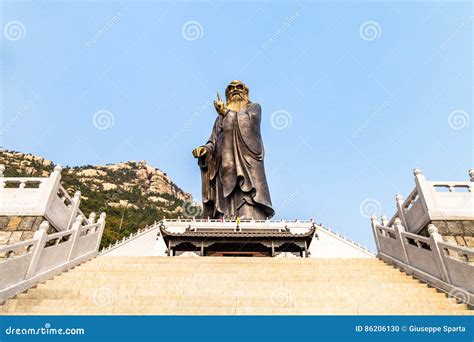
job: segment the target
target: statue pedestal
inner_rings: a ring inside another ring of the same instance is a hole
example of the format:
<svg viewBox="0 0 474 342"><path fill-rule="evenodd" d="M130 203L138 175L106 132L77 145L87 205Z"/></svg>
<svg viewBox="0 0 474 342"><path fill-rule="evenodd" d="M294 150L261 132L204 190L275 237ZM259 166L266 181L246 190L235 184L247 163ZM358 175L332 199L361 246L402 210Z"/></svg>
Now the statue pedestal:
<svg viewBox="0 0 474 342"><path fill-rule="evenodd" d="M366 258L374 256L369 250L311 220L275 221L266 220L260 221L253 220L236 222L232 221L185 219L169 220L164 219L152 226L142 233L127 239L110 250L106 250L103 254L114 256L217 256L268 257L300 257L323 258Z"/></svg>

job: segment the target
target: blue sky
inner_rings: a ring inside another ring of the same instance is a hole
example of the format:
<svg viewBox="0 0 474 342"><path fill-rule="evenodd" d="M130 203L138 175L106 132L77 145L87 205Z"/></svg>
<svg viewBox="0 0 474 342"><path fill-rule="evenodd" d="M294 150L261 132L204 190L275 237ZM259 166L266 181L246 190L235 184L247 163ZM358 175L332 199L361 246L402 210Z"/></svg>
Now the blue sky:
<svg viewBox="0 0 474 342"><path fill-rule="evenodd" d="M64 165L101 164L144 159L168 173L178 185L200 200L200 175L190 150L206 141L216 115L212 104L217 90L222 93L230 80L241 79L249 86L251 100L261 104L263 111L262 129L266 150L266 166L271 194L277 218L313 218L369 247L374 247L368 216L371 210L391 216L395 209L395 192L407 195L414 185L412 170L417 165L430 180L468 180L467 170L473 166L472 79L472 44L473 10L470 2L249 2L171 2L129 1L22 2L2 1L1 22L1 144L4 148L37 154Z"/></svg>

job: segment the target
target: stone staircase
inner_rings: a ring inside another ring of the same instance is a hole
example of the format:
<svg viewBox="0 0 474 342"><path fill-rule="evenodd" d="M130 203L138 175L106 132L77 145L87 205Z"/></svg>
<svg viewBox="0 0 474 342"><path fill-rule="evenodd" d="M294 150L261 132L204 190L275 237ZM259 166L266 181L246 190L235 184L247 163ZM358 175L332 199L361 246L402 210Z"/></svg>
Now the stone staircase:
<svg viewBox="0 0 474 342"><path fill-rule="evenodd" d="M211 315L321 314L356 315L360 314L393 315L399 314L454 315L470 315L474 313L463 304L457 304L455 300L377 259L242 258L228 257L178 257L174 258L160 257L122 257L100 256L36 286L8 300L0 308L0 315L25 315L87 314L98 315L102 314Z"/></svg>

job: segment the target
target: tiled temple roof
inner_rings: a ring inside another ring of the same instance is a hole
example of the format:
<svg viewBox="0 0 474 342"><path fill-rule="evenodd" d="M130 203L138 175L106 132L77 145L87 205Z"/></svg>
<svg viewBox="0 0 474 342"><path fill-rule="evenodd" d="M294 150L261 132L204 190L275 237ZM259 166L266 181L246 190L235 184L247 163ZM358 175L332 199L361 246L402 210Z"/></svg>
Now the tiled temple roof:
<svg viewBox="0 0 474 342"><path fill-rule="evenodd" d="M244 238L249 237L274 238L305 238L312 237L317 227L313 226L303 233L292 233L289 229L257 228L243 228L237 231L236 229L228 228L208 228L202 227L194 229L193 228L189 228L180 233L168 231L164 225L160 225L161 235L169 237L214 237L218 238L223 237L234 237L238 238L240 237Z"/></svg>

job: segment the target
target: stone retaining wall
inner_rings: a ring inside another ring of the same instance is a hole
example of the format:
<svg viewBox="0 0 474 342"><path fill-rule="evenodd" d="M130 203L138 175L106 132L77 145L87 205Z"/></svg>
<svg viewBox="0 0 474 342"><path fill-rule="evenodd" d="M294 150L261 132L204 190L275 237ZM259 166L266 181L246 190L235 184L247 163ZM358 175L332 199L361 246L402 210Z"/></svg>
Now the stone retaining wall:
<svg viewBox="0 0 474 342"><path fill-rule="evenodd" d="M442 236L444 241L456 244L460 246L474 247L474 220L436 220L436 221L429 222L433 224L437 227L439 232ZM425 226L420 233L420 235L429 236L427 229Z"/></svg>
<svg viewBox="0 0 474 342"><path fill-rule="evenodd" d="M0 245L12 244L24 240L31 239L41 223L45 218L41 216L0 216ZM57 231L51 227L48 233L53 233Z"/></svg>

